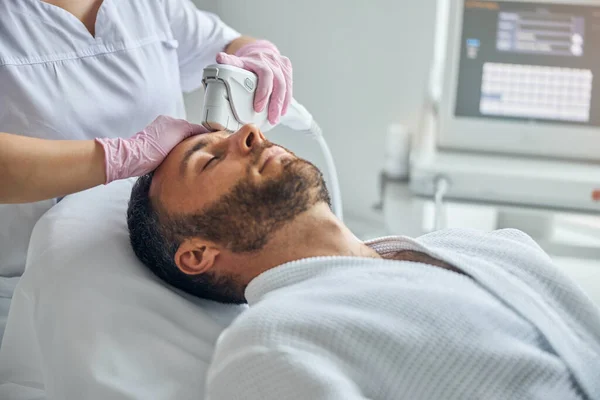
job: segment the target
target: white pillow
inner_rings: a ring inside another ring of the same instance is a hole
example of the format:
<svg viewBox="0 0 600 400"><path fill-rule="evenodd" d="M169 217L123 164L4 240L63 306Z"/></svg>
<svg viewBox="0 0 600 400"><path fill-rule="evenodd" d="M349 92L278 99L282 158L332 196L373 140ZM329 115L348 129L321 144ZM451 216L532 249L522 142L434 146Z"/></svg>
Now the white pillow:
<svg viewBox="0 0 600 400"><path fill-rule="evenodd" d="M164 284L139 262L130 247L126 222L126 208L134 180L117 182L67 197L45 215L35 227L29 248L26 272L16 288L0 356L0 399L44 399L62 400L203 399L206 373L218 335L246 307L242 306L227 306L194 298Z"/></svg>

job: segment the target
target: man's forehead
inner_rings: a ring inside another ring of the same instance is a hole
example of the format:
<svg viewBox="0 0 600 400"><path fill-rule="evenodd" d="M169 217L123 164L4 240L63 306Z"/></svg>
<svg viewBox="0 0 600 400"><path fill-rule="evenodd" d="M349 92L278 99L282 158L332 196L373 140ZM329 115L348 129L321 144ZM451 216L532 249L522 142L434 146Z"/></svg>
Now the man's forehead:
<svg viewBox="0 0 600 400"><path fill-rule="evenodd" d="M189 138L180 143L155 172L153 181L150 190L151 197L159 197L162 191L165 178L169 181L169 176L176 180L172 175L180 170L180 169L195 152L203 150L208 146L216 143L224 139L230 135L227 131L217 131L197 135Z"/></svg>

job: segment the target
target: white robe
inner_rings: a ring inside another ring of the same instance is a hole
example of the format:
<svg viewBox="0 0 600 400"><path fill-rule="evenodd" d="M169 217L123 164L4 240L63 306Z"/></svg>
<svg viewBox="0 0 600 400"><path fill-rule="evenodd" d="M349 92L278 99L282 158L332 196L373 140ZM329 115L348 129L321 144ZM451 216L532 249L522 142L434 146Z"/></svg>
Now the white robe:
<svg viewBox="0 0 600 400"><path fill-rule="evenodd" d="M246 293L250 308L227 329L219 341L207 381L207 399L285 400L420 399L600 399L600 313L584 293L557 270L547 255L526 234L513 230L484 233L462 230L449 230L430 234L414 240L406 238L388 238L367 243L381 254L403 250L416 250L446 262L463 271L466 275L426 264L369 258L325 257L301 260L282 265L260 275L249 284Z"/></svg>

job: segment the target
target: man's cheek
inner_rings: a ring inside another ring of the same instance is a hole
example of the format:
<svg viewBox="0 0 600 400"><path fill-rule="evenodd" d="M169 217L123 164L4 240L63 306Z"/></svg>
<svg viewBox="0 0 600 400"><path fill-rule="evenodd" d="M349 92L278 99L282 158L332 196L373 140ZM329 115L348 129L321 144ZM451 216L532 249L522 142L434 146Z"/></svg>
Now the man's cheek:
<svg viewBox="0 0 600 400"><path fill-rule="evenodd" d="M206 189L218 194L219 196L230 191L233 186L240 180L247 179L243 170L226 167L220 170L216 169L214 174L211 174L210 178L207 182Z"/></svg>

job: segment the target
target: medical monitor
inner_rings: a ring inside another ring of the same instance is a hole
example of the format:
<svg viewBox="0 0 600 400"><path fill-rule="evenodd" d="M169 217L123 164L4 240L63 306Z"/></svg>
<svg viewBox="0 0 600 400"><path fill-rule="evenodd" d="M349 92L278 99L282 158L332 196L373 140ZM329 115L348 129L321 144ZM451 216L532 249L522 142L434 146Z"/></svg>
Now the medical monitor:
<svg viewBox="0 0 600 400"><path fill-rule="evenodd" d="M520 1L450 0L440 2L440 7L446 7L447 35L439 35L441 42L436 46L444 46L442 77L442 94L439 105L440 119L438 142L439 147L516 154L527 154L555 158L578 159L600 161L600 1Z"/></svg>

